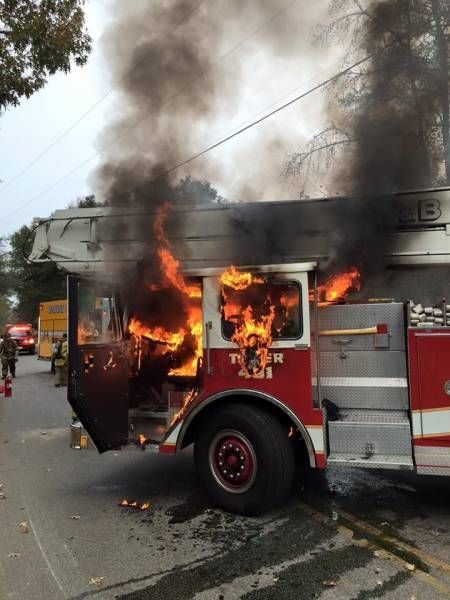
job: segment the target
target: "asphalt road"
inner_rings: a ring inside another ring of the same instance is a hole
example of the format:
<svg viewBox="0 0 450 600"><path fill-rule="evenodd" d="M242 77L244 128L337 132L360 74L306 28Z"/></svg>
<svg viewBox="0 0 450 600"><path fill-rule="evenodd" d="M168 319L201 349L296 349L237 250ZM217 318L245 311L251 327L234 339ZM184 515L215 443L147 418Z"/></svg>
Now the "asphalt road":
<svg viewBox="0 0 450 600"><path fill-rule="evenodd" d="M408 473L331 470L327 475L315 473L296 490L286 507L257 519L240 518L209 506L196 477L190 450L174 458L147 454L138 451L109 453L100 457L92 446L87 450L74 450L69 447L69 408L65 401L65 390L54 388L48 365L31 357L21 357L12 399L0 396L0 486L0 578L0 600L9 599L162 599L166 600L201 599L357 599L381 598L418 600L450 597L450 481L443 478L427 478ZM122 498L151 502L151 509L143 513L117 506Z"/></svg>

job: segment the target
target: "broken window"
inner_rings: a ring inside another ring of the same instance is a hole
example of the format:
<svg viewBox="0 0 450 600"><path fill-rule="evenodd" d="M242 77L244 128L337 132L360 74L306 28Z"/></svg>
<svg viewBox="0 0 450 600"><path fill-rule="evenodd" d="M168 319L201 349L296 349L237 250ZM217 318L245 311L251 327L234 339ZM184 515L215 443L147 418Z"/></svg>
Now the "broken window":
<svg viewBox="0 0 450 600"><path fill-rule="evenodd" d="M274 341L284 339L297 339L301 337L302 333L301 302L301 287L299 283L294 281L276 281L260 278L244 289L235 289L226 285L222 287L221 302L222 326L222 334L225 339L232 340L239 329L249 320L258 327L262 325L269 328L270 336Z"/></svg>

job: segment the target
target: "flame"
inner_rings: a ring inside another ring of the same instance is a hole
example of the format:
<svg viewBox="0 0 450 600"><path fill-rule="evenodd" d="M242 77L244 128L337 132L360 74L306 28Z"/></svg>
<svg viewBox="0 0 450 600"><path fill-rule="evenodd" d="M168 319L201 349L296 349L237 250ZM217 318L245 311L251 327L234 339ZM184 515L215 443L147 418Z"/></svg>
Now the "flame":
<svg viewBox="0 0 450 600"><path fill-rule="evenodd" d="M168 284L176 288L186 295L190 298L201 298L201 289L199 285L187 285L180 271L180 263L167 248L159 248L157 251L163 271L164 276Z"/></svg>
<svg viewBox="0 0 450 600"><path fill-rule="evenodd" d="M245 293L241 298L241 294L252 285L260 285L268 283L265 279L248 272L241 272L232 266L219 277L222 287L223 306L221 310L225 320L233 323L235 327L231 339L240 348L239 362L244 372L247 377L256 377L267 365L269 348L272 342L272 327L276 314L275 307L271 302L269 296L265 296L262 306L252 306L245 303ZM231 288L239 293L237 299L235 294L230 297L225 288Z"/></svg>
<svg viewBox="0 0 450 600"><path fill-rule="evenodd" d="M188 335L189 335L193 338L194 350L194 356L185 364L181 367L169 371L169 375L179 375L196 376L198 360L202 355L203 350L202 337L202 315L200 307L191 307L189 317L187 324Z"/></svg>
<svg viewBox="0 0 450 600"><path fill-rule="evenodd" d="M154 223L155 236L160 244L157 251L164 280L164 285L179 290L186 298L186 307L188 315L186 323L174 331L168 330L161 326L149 327L134 317L131 321L128 330L137 337L139 343L142 337L166 346L164 354L170 353L175 354L180 351L185 352L187 348L191 350L185 362L180 366L169 371L168 375L177 376L196 376L198 360L202 355L202 315L199 301L202 296L201 286L197 284L187 284L180 270L180 263L172 254L169 241L165 234L164 223L170 205L166 203L158 208ZM149 284L151 290L163 288Z"/></svg>
<svg viewBox="0 0 450 600"><path fill-rule="evenodd" d="M135 509L142 511L149 510L147 509L151 508L151 504L147 502L141 503L136 502L138 501L129 502L126 498L119 503L119 506Z"/></svg>
<svg viewBox="0 0 450 600"><path fill-rule="evenodd" d="M171 422L170 427L172 427L183 415L191 402L196 395L196 391L197 390L193 389L186 395L183 405L179 411L175 414Z"/></svg>
<svg viewBox="0 0 450 600"><path fill-rule="evenodd" d="M325 303L334 302L344 298L352 291L358 291L361 289L360 272L356 267L351 267L348 271L330 276L325 283L318 286L318 297L320 303Z"/></svg>
<svg viewBox="0 0 450 600"><path fill-rule="evenodd" d="M138 441L140 445L144 445L146 443L147 439L143 434L139 434L138 439Z"/></svg>
<svg viewBox="0 0 450 600"><path fill-rule="evenodd" d="M275 308L272 304L269 309L269 314L262 315L260 319L255 319L253 315L253 310L250 305L242 312L243 321L241 325L237 327L231 339L239 346L240 352L240 363L247 376L251 377L256 375L264 369L267 363L268 357L268 351L272 341L271 329L273 321L275 317Z"/></svg>
<svg viewBox="0 0 450 600"><path fill-rule="evenodd" d="M88 342L92 342L93 334L95 331L95 324L89 322L85 320L78 322L77 333L77 342L80 346Z"/></svg>
<svg viewBox="0 0 450 600"><path fill-rule="evenodd" d="M239 291L240 290L244 290L253 284L261 284L265 283L265 279L255 276L249 272L241 272L237 270L234 266L230 266L225 272L223 272L220 278L220 282L222 286L227 286Z"/></svg>
<svg viewBox="0 0 450 600"><path fill-rule="evenodd" d="M129 325L129 331L138 337L142 337L167 346L168 351L172 352L176 352L183 342L186 332L184 329L180 328L175 332L171 332L160 326L152 328L148 327L138 320L139 319L132 318Z"/></svg>

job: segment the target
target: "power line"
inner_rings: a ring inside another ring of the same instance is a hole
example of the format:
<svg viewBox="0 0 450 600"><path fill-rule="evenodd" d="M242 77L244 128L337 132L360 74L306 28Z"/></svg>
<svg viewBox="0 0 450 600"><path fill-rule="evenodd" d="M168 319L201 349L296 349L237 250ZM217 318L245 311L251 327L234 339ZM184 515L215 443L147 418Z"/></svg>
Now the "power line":
<svg viewBox="0 0 450 600"><path fill-rule="evenodd" d="M193 161L237 136L252 128L304 98L312 93L336 80L354 68L366 62L387 48L387 46L380 51L375 52L358 61L330 78L320 83L275 109L258 119L199 151L190 157L176 164L170 168L160 173L149 181L150 183L168 175Z"/></svg>
<svg viewBox="0 0 450 600"><path fill-rule="evenodd" d="M155 108L151 110L122 130L121 134L103 148L93 154L88 158L48 187L14 210L3 217L7 219L52 190L63 181L75 173L97 157L102 155L103 152L110 147L117 144L128 132L138 126L153 114L158 111L168 102L174 99L183 92L191 87L197 81L203 77L218 64L237 50L269 24L270 24L299 0L291 0L280 9L271 14L271 16L248 35L235 45L211 63L192 80L187 84L179 89L173 94L164 100Z"/></svg>
<svg viewBox="0 0 450 600"><path fill-rule="evenodd" d="M102 96L92 105L74 122L57 136L56 139L47 146L19 172L15 175L0 188L0 192L2 192L10 186L33 167L34 165L52 149L81 122L90 114L129 76L133 69L129 69L118 81L112 85L106 93ZM173 33L178 30L178 28L189 20L194 13L198 11L201 6L207 0L201 0L187 15L185 18L176 25L172 32Z"/></svg>

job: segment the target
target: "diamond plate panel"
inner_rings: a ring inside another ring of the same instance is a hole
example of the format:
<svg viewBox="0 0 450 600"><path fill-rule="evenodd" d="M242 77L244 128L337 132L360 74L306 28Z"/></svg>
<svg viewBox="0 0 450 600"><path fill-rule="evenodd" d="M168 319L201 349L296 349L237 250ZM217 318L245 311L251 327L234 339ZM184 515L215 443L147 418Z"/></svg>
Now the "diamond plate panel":
<svg viewBox="0 0 450 600"><path fill-rule="evenodd" d="M341 358L340 353L336 352L320 352L319 362L320 376L323 377L390 377L405 378L407 373L406 364L406 357L404 352L363 351L347 352L345 358Z"/></svg>
<svg viewBox="0 0 450 600"><path fill-rule="evenodd" d="M335 404L340 408L359 409L390 409L405 410L409 408L408 388L385 388L375 387L347 387L343 386L335 387L321 385L320 389L322 398L326 398ZM317 388L313 385L313 397L317 397Z"/></svg>
<svg viewBox="0 0 450 600"><path fill-rule="evenodd" d="M337 464L352 467L364 468L397 469L412 470L414 467L413 462L410 456L377 455L368 459L364 459L359 456L355 456L350 454L333 453L328 457L327 462L329 464Z"/></svg>
<svg viewBox="0 0 450 600"><path fill-rule="evenodd" d="M321 331L328 330L334 330L355 329L372 327L378 324L387 324L389 335L389 349L379 349L378 352L395 351L403 351L405 347L404 316L404 307L402 303L371 303L367 304L332 305L319 308L319 326ZM344 349L349 352L374 350L375 337L373 333L363 335L327 336L320 336L320 351L331 351L337 349L336 341L344 339L349 340Z"/></svg>
<svg viewBox="0 0 450 600"><path fill-rule="evenodd" d="M394 424L409 425L409 419L406 411L396 410L348 410L342 413L339 422L352 423L379 424Z"/></svg>
<svg viewBox="0 0 450 600"><path fill-rule="evenodd" d="M411 441L411 436L409 424L360 424L340 422L328 422L329 432L329 446L331 452L358 454L363 457L368 453L375 456L378 454L406 455L411 456L412 452Z"/></svg>

